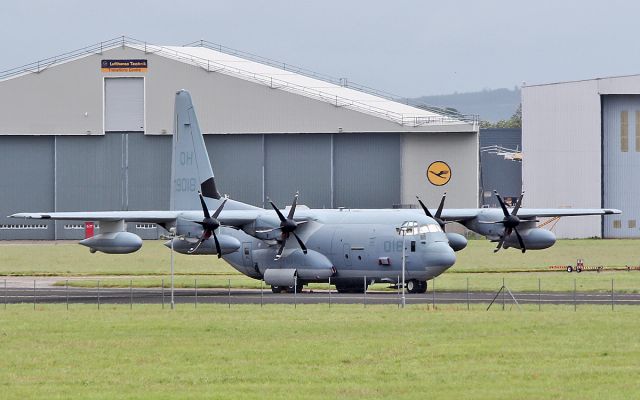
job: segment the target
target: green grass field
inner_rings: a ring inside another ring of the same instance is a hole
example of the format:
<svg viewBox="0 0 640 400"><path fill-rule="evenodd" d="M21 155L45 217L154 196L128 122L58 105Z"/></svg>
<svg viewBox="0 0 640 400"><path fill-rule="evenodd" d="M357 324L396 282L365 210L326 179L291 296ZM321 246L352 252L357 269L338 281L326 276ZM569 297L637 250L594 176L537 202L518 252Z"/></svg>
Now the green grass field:
<svg viewBox="0 0 640 400"><path fill-rule="evenodd" d="M132 312L123 306L104 306L99 312L92 306L73 305L71 311L56 305L39 305L36 311L26 305L9 305L7 310L0 309L0 398L8 399L217 398L315 398L576 399L631 399L640 394L640 343L637 339L640 308L619 306L614 313L603 307L581 307L577 312L550 306L543 312L462 311L453 306L443 306L434 312L417 305L400 311L394 306L333 306L320 305L255 307L251 306L204 306L161 311L158 306L136 306Z"/></svg>
<svg viewBox="0 0 640 400"><path fill-rule="evenodd" d="M435 285L438 290L466 290L467 278L471 290L495 291L501 286L503 277L511 290L537 291L539 279L543 290L550 291L572 291L575 278L578 291L610 291L612 278L617 292L640 292L640 271L621 271L609 270L602 273L588 272L569 274L563 271L549 271L549 265L575 265L576 258L583 258L587 265L614 268L640 264L640 240L591 240L561 240L552 248L540 251L530 251L525 254L513 249L493 254L494 244L484 240L471 240L467 249L457 253L458 261L450 270L436 279ZM101 285L115 287L128 286L131 278L135 287L159 287L163 278L167 287L170 253L161 241L146 241L141 251L128 255L90 254L86 248L74 242L14 243L0 243L0 275L47 276L96 276L89 281L71 281L70 286L97 286L97 280L101 279ZM177 287L194 287L196 278L200 287L227 287L230 278L233 287L260 288L261 282L246 277L215 256L189 256L177 254L175 259L176 281ZM386 285L376 285L373 289L384 289ZM311 285L317 289L323 285ZM64 285L62 278L58 284Z"/></svg>

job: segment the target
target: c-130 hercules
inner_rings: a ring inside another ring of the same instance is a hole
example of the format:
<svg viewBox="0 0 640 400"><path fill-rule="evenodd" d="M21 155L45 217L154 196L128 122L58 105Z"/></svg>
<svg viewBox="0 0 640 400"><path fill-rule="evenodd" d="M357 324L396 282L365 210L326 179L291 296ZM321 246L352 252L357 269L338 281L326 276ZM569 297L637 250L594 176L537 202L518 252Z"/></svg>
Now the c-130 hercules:
<svg viewBox="0 0 640 400"><path fill-rule="evenodd" d="M376 282L396 283L401 274L402 248L406 250L406 285L409 292L420 293L426 290L426 281L439 275L455 263L455 252L468 245L464 236L454 233L444 233L445 224L455 221L499 244L495 251L514 246L522 251L547 248L555 244L555 234L536 227L537 217L620 214L614 209L521 209L522 195L510 213L497 193L502 209L444 209L444 197L434 214L418 199L424 212L398 209L362 210L336 210L312 209L297 205L297 193L290 208L283 213L270 201L273 211L221 197L216 187L213 173L189 92L183 90L176 92L170 211L59 212L47 213L20 213L10 216L17 218L94 221L101 221L100 234L79 242L92 250L113 254L132 253L142 246L141 237L126 231L125 222L155 223L175 233L180 239L173 239L174 250L184 254L217 254L243 274L256 279L264 279L276 292L293 286L297 276L299 289L306 283L332 281L339 292L362 291L366 285ZM406 248L399 233L404 226Z"/></svg>
<svg viewBox="0 0 640 400"><path fill-rule="evenodd" d="M272 211L222 197L217 190L211 165L189 92L182 90L176 92L170 211L57 212L47 213L17 213L11 217L62 220L101 221L100 234L79 242L92 250L115 254L135 252L142 246L142 241L135 233L126 232L126 222L155 223L181 237L172 239L175 251L186 254L217 254L243 274L256 279L262 279L277 292L296 284L299 289L306 283L331 281L339 292L361 291L373 282L396 283L401 275L403 240L406 244L406 279L408 292L425 292L427 280L439 275L455 263L456 258L445 234L433 218L414 210L393 209L371 210L341 209L337 210L313 209L297 205L297 193L290 208L281 211L271 201ZM405 238L399 234L403 225Z"/></svg>

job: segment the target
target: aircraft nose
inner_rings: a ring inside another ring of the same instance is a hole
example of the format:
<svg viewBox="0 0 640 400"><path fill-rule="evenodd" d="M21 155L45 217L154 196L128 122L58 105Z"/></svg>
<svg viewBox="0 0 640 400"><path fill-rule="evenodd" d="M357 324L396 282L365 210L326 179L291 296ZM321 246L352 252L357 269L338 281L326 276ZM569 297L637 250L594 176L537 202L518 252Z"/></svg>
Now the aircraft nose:
<svg viewBox="0 0 640 400"><path fill-rule="evenodd" d="M454 251L447 242L434 242L429 244L428 249L426 255L427 265L434 267L444 267L445 269L450 267L454 264L456 260L456 256Z"/></svg>

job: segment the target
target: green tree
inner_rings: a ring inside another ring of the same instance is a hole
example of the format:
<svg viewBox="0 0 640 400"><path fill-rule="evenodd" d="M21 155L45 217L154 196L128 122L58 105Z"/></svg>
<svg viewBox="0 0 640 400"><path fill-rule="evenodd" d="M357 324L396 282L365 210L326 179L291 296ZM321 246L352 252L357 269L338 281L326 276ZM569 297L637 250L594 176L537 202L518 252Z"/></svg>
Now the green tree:
<svg viewBox="0 0 640 400"><path fill-rule="evenodd" d="M480 129L497 128L522 128L522 105L520 104L512 116L507 120L501 120L494 123L487 121L482 120L480 123Z"/></svg>

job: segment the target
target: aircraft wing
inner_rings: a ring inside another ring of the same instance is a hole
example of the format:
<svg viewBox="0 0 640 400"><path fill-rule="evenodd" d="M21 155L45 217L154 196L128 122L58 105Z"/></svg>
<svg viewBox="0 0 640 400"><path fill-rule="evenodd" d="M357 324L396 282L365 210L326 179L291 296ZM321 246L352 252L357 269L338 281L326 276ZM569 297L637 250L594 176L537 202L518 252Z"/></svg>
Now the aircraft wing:
<svg viewBox="0 0 640 400"><path fill-rule="evenodd" d="M174 221L179 218L192 221L201 221L204 215L199 211L110 211L92 212L88 211L86 212L57 212L35 213L19 213L9 216L13 218L56 220L93 221L116 221L123 220L127 222L156 223L160 224ZM256 209L254 210L235 210L223 211L218 218L223 225L238 227L253 222L264 209ZM303 217L301 218L296 218L297 221L310 219L310 217Z"/></svg>
<svg viewBox="0 0 640 400"><path fill-rule="evenodd" d="M457 222L469 220L477 217L482 209L473 209L470 208L466 209L445 209L442 211L441 218L446 221L459 221ZM434 211L431 213L433 214L436 212Z"/></svg>
<svg viewBox="0 0 640 400"><path fill-rule="evenodd" d="M518 217L522 218L547 217L579 216L598 215L604 215L621 214L621 211L616 209L569 209L565 208L551 209L529 209L521 208L518 212Z"/></svg>
<svg viewBox="0 0 640 400"><path fill-rule="evenodd" d="M136 222L161 223L174 221L178 216L180 212L172 211L104 211L100 212L61 212L39 213L19 213L9 216L12 218L40 219L61 220L96 221L116 221L123 220L127 222Z"/></svg>
<svg viewBox="0 0 640 400"><path fill-rule="evenodd" d="M521 208L518 212L518 217L522 219L529 219L539 217L552 217L575 216L604 215L621 214L621 211L616 209L582 209L560 208L531 209ZM483 212L492 209L481 208L477 209L444 209L442 212L442 219L448 221L454 221L463 222L475 218Z"/></svg>

